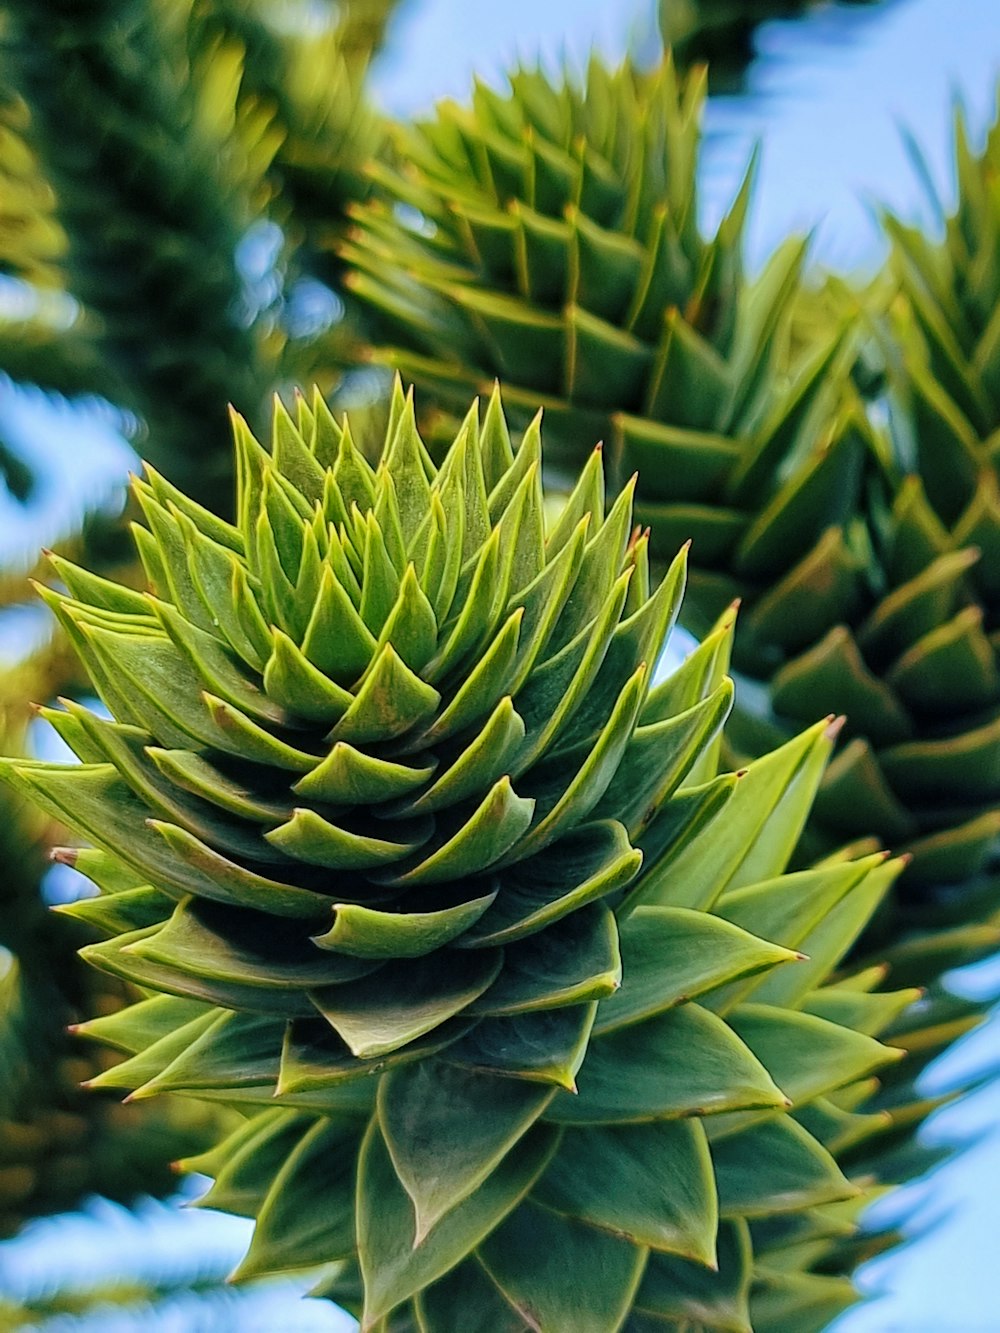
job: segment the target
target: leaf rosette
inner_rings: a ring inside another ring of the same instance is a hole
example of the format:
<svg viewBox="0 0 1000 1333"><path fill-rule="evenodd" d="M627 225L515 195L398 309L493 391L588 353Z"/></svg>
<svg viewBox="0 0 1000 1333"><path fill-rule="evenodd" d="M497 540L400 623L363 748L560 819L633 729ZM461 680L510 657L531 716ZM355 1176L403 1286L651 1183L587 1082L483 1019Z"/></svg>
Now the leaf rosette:
<svg viewBox="0 0 1000 1333"><path fill-rule="evenodd" d="M538 419L514 449L496 391L482 418L474 404L439 468L417 434L412 401L396 384L382 458L373 468L319 398L276 409L270 454L237 418L237 524L213 517L152 472L135 487L147 523L135 535L152 591L136 593L56 559L66 592L44 591L86 664L111 718L69 702L44 714L81 759L76 766L7 760L1 772L93 845L70 855L102 892L69 908L109 937L84 951L95 965L159 994L86 1029L130 1056L95 1083L217 1100L248 1113L247 1125L201 1164L217 1176L208 1202L259 1220L243 1275L346 1260L320 1287L379 1328L405 1310L425 1328L449 1329L472 1308L504 1327L614 1329L631 1320L697 1318L712 1327L745 1327L754 1266L753 1219L829 1206L859 1196L830 1153L853 1123L872 1071L899 1054L873 1039L914 996L871 994L877 976L830 976L900 869L881 854L784 875L834 740L827 718L737 776L718 773L719 733L730 707L731 611L670 677L649 682L683 595L685 552L651 581L646 533L632 527L631 486L606 505L599 448L554 524L544 525Z"/></svg>
<svg viewBox="0 0 1000 1333"><path fill-rule="evenodd" d="M727 731L733 755L761 755L827 708L849 719L815 806L799 861L872 837L908 856L908 869L858 948L873 965L890 964L889 984L916 979L938 994L923 1010L927 1042L950 1041L976 1021L971 1003L959 1019L941 978L997 948L998 742L998 583L996 193L997 131L976 158L960 119L955 141L960 200L952 217L938 201L944 244L889 219L903 301L895 301L896 335L884 360L905 409L893 413L893 441L858 393L875 387L858 357L872 312L834 282L819 303L801 281L805 242L786 241L755 278L745 274L742 243L753 169L715 230L699 226L698 170L705 80L699 72L678 79L669 58L652 71L591 61L583 80L520 68L501 91L478 84L468 106L443 101L429 120L399 129L397 160L374 170L381 195L355 210L356 228L345 248L355 290L382 322L376 356L418 381L448 410L498 374L514 411L544 403L553 473L583 466L582 442L603 437L613 481L638 470L636 517L649 528L654 560L668 559L681 541L692 541L684 622L698 634L707 633L727 603L742 601L734 663L747 682ZM878 1101L912 1129L925 1098L910 1086L905 1098ZM896 1179L899 1161L870 1162L879 1179ZM906 1173L924 1160L910 1145Z"/></svg>

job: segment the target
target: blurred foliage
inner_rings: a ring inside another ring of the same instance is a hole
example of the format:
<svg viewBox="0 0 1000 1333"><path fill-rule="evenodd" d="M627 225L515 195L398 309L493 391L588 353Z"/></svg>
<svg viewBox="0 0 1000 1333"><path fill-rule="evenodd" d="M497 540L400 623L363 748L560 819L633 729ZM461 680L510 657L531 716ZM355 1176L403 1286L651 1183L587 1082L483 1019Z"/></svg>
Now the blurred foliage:
<svg viewBox="0 0 1000 1333"><path fill-rule="evenodd" d="M317 16L315 7L211 0L62 0L40 7L31 0L7 0L0 10L0 181L0 270L22 285L22 299L6 317L0 292L0 368L17 380L66 394L98 393L131 412L140 423L140 452L220 511L231 503L225 405L229 401L255 421L275 390L309 372L331 389L352 341L328 244L349 201L367 193L362 164L380 145L381 125L362 97L364 75L394 6L390 3L347 4ZM28 479L6 451L7 476L23 493ZM321 312L302 319L303 297Z"/></svg>
<svg viewBox="0 0 1000 1333"><path fill-rule="evenodd" d="M328 259L348 203L369 191L362 165L381 143L381 124L363 98L363 79L395 6L378 0L317 7L206 0L86 0L44 5L13 0L0 6L0 373L71 400L98 394L132 417L141 451L219 510L227 509L231 484L227 400L254 417L289 377L307 374L332 390L356 332L337 293L339 270ZM6 948L0 1039L0 1227L11 1233L28 1217L73 1206L93 1190L122 1201L173 1188L170 1161L198 1150L219 1130L219 1114L185 1106L121 1107L113 1096L81 1093L78 1084L106 1069L111 1053L82 1050L65 1025L120 1006L127 988L97 984L76 958L82 928L49 912L42 891L50 847L66 835L5 794L0 811L0 845L5 871L0 897L0 947ZM58 629L24 660L0 671L0 745L5 753L26 752L32 701L82 690L75 657ZM138 574L123 563L120 522L86 514L80 532L61 547L132 583ZM13 497L28 498L34 482L29 463L4 438L0 424L0 473ZM27 570L0 573L0 614L31 596Z"/></svg>
<svg viewBox="0 0 1000 1333"><path fill-rule="evenodd" d="M0 1328L6 1332L29 1329L90 1330L101 1333L108 1328L186 1329L239 1330L249 1326L259 1328L271 1301L294 1300L304 1283L284 1280L237 1290L225 1280L233 1261L232 1244L211 1234L207 1223L201 1230L207 1244L166 1248L156 1243L158 1229L176 1222L176 1214L148 1199L139 1210L124 1215L118 1206L104 1204L72 1219L79 1244L102 1245L110 1227L115 1233L119 1253L113 1276L101 1276L110 1266L99 1260L96 1272L83 1270L75 1253L64 1263L56 1261L10 1282L0 1294ZM54 1219L25 1238L25 1246L40 1255L57 1235L62 1221ZM303 1327L330 1328L328 1319L303 1322Z"/></svg>
<svg viewBox="0 0 1000 1333"><path fill-rule="evenodd" d="M746 74L755 56L755 39L758 26L770 20L800 18L832 8L851 9L878 5L886 0L658 0L659 23L664 42L672 47L679 64L686 66L699 62L708 62L711 92L732 93L743 89Z"/></svg>

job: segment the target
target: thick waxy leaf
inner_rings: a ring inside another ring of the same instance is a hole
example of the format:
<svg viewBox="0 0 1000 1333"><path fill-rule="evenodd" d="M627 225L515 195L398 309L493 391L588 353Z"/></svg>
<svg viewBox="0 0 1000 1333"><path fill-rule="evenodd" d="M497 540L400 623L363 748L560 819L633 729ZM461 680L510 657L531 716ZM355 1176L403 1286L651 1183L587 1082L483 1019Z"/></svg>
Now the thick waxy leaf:
<svg viewBox="0 0 1000 1333"><path fill-rule="evenodd" d="M103 895L113 895L148 886L144 878L115 856L97 849L76 847L71 848L57 847L52 850L52 861L72 867L92 881Z"/></svg>
<svg viewBox="0 0 1000 1333"><path fill-rule="evenodd" d="M284 1018L219 1010L213 1022L190 1041L183 1051L133 1092L134 1097L149 1097L160 1091L211 1092L231 1093L242 1088L273 1090L278 1075L280 1046L285 1026Z"/></svg>
<svg viewBox="0 0 1000 1333"><path fill-rule="evenodd" d="M136 1089L156 1076L186 1050L188 1046L211 1028L219 1017L219 1010L202 1005L201 1012L178 1028L164 1034L130 1058L106 1068L87 1084L92 1088L112 1087Z"/></svg>
<svg viewBox="0 0 1000 1333"><path fill-rule="evenodd" d="M424 668L434 651L437 639L437 622L431 605L419 584L414 566L411 561L407 566L399 586L394 604L381 629L378 646L390 642L406 666L417 672Z"/></svg>
<svg viewBox="0 0 1000 1333"><path fill-rule="evenodd" d="M504 968L490 989L472 1006L472 1012L492 1016L529 1012L575 1004L613 994L619 988L622 973L618 930L613 914L599 903L583 907L544 929L504 947Z"/></svg>
<svg viewBox="0 0 1000 1333"><path fill-rule="evenodd" d="M249 1120L242 1121L239 1127L227 1135L220 1141L202 1152L189 1155L176 1163L178 1170L186 1172L202 1172L213 1177L217 1177L225 1166L241 1149L278 1120L286 1118L288 1113L271 1107L268 1112ZM194 1206L199 1206L199 1201L195 1201Z"/></svg>
<svg viewBox="0 0 1000 1333"><path fill-rule="evenodd" d="M853 1282L846 1278L798 1272L785 1273L768 1268L756 1273L758 1281L751 1295L750 1313L754 1328L766 1327L811 1330L827 1328L843 1312L859 1300L858 1291Z"/></svg>
<svg viewBox="0 0 1000 1333"><path fill-rule="evenodd" d="M145 887L82 900L55 907L56 912L85 922L103 935L131 932L162 923L170 916L174 909L176 900L156 889Z"/></svg>
<svg viewBox="0 0 1000 1333"><path fill-rule="evenodd" d="M502 956L497 949L452 954L445 969L437 956L402 960L345 987L334 986L308 992L311 1002L357 1056L369 1059L389 1053L428 1033L461 1012L490 986L501 968Z"/></svg>
<svg viewBox="0 0 1000 1333"><path fill-rule="evenodd" d="M720 1212L726 1217L767 1217L779 1212L795 1211L854 1196L860 1191L843 1176L832 1156L808 1133L789 1116L781 1116L714 1143L711 1155L719 1197Z"/></svg>
<svg viewBox="0 0 1000 1333"><path fill-rule="evenodd" d="M452 699L417 738L404 747L404 752L415 746L418 738L422 744L433 745L463 731L487 715L498 703L509 688L524 615L523 610L519 609L511 613L504 627L495 637L490 647L471 670Z"/></svg>
<svg viewBox="0 0 1000 1333"><path fill-rule="evenodd" d="M878 756L866 740L857 737L847 743L830 764L817 799L817 810L830 828L852 830L855 826L853 812L859 799L863 800L868 813L869 827L886 839L908 839L916 833L918 825L913 815L899 800L886 780L885 760L895 750L882 751Z"/></svg>
<svg viewBox="0 0 1000 1333"><path fill-rule="evenodd" d="M346 577L337 578L329 566L322 573L316 599L301 646L301 654L319 672L333 683L346 687L360 678L371 659L377 641L359 615L352 597L345 587ZM277 651L279 640L276 635L275 646ZM289 656L289 668L293 664Z"/></svg>
<svg viewBox="0 0 1000 1333"><path fill-rule="evenodd" d="M449 1048L446 1058L478 1070L516 1078L556 1085L575 1091L575 1077L588 1053L588 1043L597 1009L596 1003L482 1019L468 1035Z"/></svg>
<svg viewBox="0 0 1000 1333"><path fill-rule="evenodd" d="M165 750L152 746L147 748L147 753L159 770L177 786L198 796L241 818L257 823L268 824L284 821L290 817L293 808L290 800L268 799L267 795L256 791L248 784L224 773L218 766L187 750Z"/></svg>
<svg viewBox="0 0 1000 1333"><path fill-rule="evenodd" d="M33 762L4 760L0 765L0 772L15 789L34 798L54 817L95 842L110 857L121 860L143 882L174 887L174 879L183 868L175 865L160 841L147 826L145 809L109 763L78 765L71 770Z"/></svg>
<svg viewBox="0 0 1000 1333"><path fill-rule="evenodd" d="M419 814L445 808L473 796L508 771L524 737L524 725L514 708L510 696L505 696L493 711L477 736L467 741L455 761L419 797L401 807L407 811Z"/></svg>
<svg viewBox="0 0 1000 1333"><path fill-rule="evenodd" d="M132 1054L139 1052L165 1036L204 1014L206 1006L200 1002L167 995L159 995L75 1026L73 1030L79 1035L92 1038L119 1050Z"/></svg>
<svg viewBox="0 0 1000 1333"><path fill-rule="evenodd" d="M827 986L817 991L808 992L802 1002L803 1011L870 1035L877 1035L893 1028L897 1019L913 1004L921 998L922 992L915 988L887 994L879 993L869 994L844 987Z"/></svg>
<svg viewBox="0 0 1000 1333"><path fill-rule="evenodd" d="M412 1202L397 1178L377 1121L371 1122L359 1159L357 1227L359 1256L365 1284L364 1330L373 1329L387 1313L450 1270L477 1246L523 1198L544 1169L558 1142L558 1132L549 1126L535 1126L514 1150L506 1155L481 1188L443 1218L421 1241L417 1242Z"/></svg>
<svg viewBox="0 0 1000 1333"><path fill-rule="evenodd" d="M447 837L413 867L397 874L384 873L380 877L385 884L405 887L448 881L479 873L495 863L529 829L534 809L534 801L520 797L515 791L508 775L494 785L476 809L463 819L456 832Z"/></svg>
<svg viewBox="0 0 1000 1333"><path fill-rule="evenodd" d="M217 1150L213 1185L198 1201L198 1206L216 1208L244 1216L255 1217L274 1180L288 1158L312 1127L314 1118L285 1110L266 1110L236 1131Z"/></svg>
<svg viewBox="0 0 1000 1333"><path fill-rule="evenodd" d="M601 1004L594 1030L597 1034L614 1031L658 1014L735 978L754 974L800 958L798 954L751 935L712 915L687 909L649 907L636 909L619 927L624 984L619 992Z"/></svg>
<svg viewBox="0 0 1000 1333"><path fill-rule="evenodd" d="M273 648L264 670L265 689L290 712L302 718L329 725L340 720L352 703L351 695L312 664L291 638L276 627L272 631Z"/></svg>
<svg viewBox="0 0 1000 1333"><path fill-rule="evenodd" d="M425 1059L441 1051L466 1034L472 1026L472 1020L457 1018L447 1021L423 1036L387 1054L369 1059L358 1058L330 1026L321 1019L296 1019L286 1028L275 1095L292 1105L311 1103L337 1110L352 1108L365 1114L374 1106L378 1075L404 1064Z"/></svg>
<svg viewBox="0 0 1000 1333"><path fill-rule="evenodd" d="M356 745L400 736L425 721L440 704L440 695L405 664L390 644L385 644L349 707L330 733L330 738L335 741L346 741Z"/></svg>
<svg viewBox="0 0 1000 1333"><path fill-rule="evenodd" d="M374 757L343 742L338 742L332 748L328 756L309 773L294 784L294 791L302 797L339 806L362 806L385 802L402 797L426 784L434 770L433 765L415 768Z"/></svg>
<svg viewBox="0 0 1000 1333"><path fill-rule="evenodd" d="M507 858L508 863L534 854L554 841L560 834L580 824L594 808L618 767L639 712L646 690L646 668L643 663L629 679L599 737L587 753L585 760L567 786L564 773L548 774L539 765L521 780L525 790L533 797L538 818L527 835L521 839ZM552 760L552 766L558 770L567 762L566 757Z"/></svg>
<svg viewBox="0 0 1000 1333"><path fill-rule="evenodd" d="M299 773L310 772L317 762L320 755L303 751L297 744L275 735L272 731L262 727L236 707L206 691L203 696L212 727L202 739L215 748L240 759ZM295 733L290 733L297 742L300 737ZM163 740L164 745L175 744L167 740ZM178 744L183 746L186 740L182 739Z"/></svg>
<svg viewBox="0 0 1000 1333"><path fill-rule="evenodd" d="M440 679L452 671L481 645L490 631L500 609L496 604L496 587L499 575L499 531L495 530L476 561L474 573L463 598L457 600L462 609L456 620L449 626L441 648L424 669L424 675L433 680Z"/></svg>
<svg viewBox="0 0 1000 1333"><path fill-rule="evenodd" d="M677 716L639 727L635 731L614 777L595 813L607 812L620 819L630 830L637 831L681 782L695 761L704 751L724 721L732 705L732 684L727 682L709 698Z"/></svg>
<svg viewBox="0 0 1000 1333"><path fill-rule="evenodd" d="M151 813L178 824L223 854L245 860L261 862L278 860L260 837L257 830L209 809L180 790L151 762L147 752L149 734L141 730L107 722L71 701L67 701L68 721L79 724L85 736L88 749L92 747L97 759L112 763L136 795L146 803Z"/></svg>
<svg viewBox="0 0 1000 1333"><path fill-rule="evenodd" d="M140 986L226 1008L288 1016L309 1013L310 1007L307 996L294 990L254 985L238 981L194 975L176 966L145 957L133 946L144 942L158 932L159 927L154 926L132 932L101 943L85 946L80 955L102 970Z"/></svg>
<svg viewBox="0 0 1000 1333"><path fill-rule="evenodd" d="M379 1093L379 1122L399 1180L412 1199L416 1213L416 1242L420 1241L441 1218L479 1188L540 1115L555 1091L514 1079L494 1077L440 1061L426 1061L399 1069L381 1081Z"/></svg>
<svg viewBox="0 0 1000 1333"><path fill-rule="evenodd" d="M775 676L773 684L774 708L786 717L803 720L815 713L817 699L830 700L830 707L844 712L872 740L880 743L906 739L911 731L911 722L893 693L867 666L849 629L840 625L830 631L819 643L783 667Z"/></svg>
<svg viewBox="0 0 1000 1333"><path fill-rule="evenodd" d="M895 1049L887 1047L865 1035L812 1016L762 1005L744 1005L733 1011L728 1020L731 1026L767 1067L788 1097L796 1104L865 1076L881 1066L900 1058Z"/></svg>
<svg viewBox="0 0 1000 1333"><path fill-rule="evenodd" d="M633 881L641 863L641 853L632 848L623 827L613 820L584 825L542 853L504 872L504 891L486 914L461 942L464 947L486 947L521 940Z"/></svg>
<svg viewBox="0 0 1000 1333"><path fill-rule="evenodd" d="M300 919L314 919L332 904L329 897L290 885L250 870L220 855L185 830L158 820L147 820L148 826L161 837L173 855L165 858L157 877L157 882L216 901L255 910L269 911L279 916Z"/></svg>
<svg viewBox="0 0 1000 1333"><path fill-rule="evenodd" d="M235 1281L328 1262L351 1255L355 1249L354 1194L355 1175L361 1132L356 1122L343 1123L321 1117L299 1141L277 1173L259 1209L250 1248L233 1275Z"/></svg>
<svg viewBox="0 0 1000 1333"><path fill-rule="evenodd" d="M666 888L673 864L702 834L722 812L736 789L740 778L734 774L723 774L701 785L680 791L659 811L650 824L637 839L637 848L642 854L646 872L632 887L618 914L623 917L648 901L654 903L670 896Z"/></svg>
<svg viewBox="0 0 1000 1333"><path fill-rule="evenodd" d="M745 1223L722 1222L718 1235L718 1270L714 1271L673 1256L654 1253L650 1255L635 1301L637 1321L644 1315L654 1316L658 1322L647 1325L637 1322L637 1327L645 1333L661 1326L659 1321L680 1323L691 1322L725 1333L752 1333L748 1304L751 1280L752 1250Z"/></svg>
<svg viewBox="0 0 1000 1333"><path fill-rule="evenodd" d="M792 873L725 893L714 908L718 915L746 930L759 933L790 948L796 948L802 944L810 930L848 893L862 881L869 870L882 863L884 856L880 854L863 860Z"/></svg>
<svg viewBox="0 0 1000 1333"><path fill-rule="evenodd" d="M564 1133L559 1149L531 1197L563 1215L575 1217L643 1246L678 1254L707 1265L714 1264L718 1214L713 1166L703 1128L695 1121L661 1122L653 1124L570 1129Z"/></svg>
<svg viewBox="0 0 1000 1333"><path fill-rule="evenodd" d="M152 608L169 636L187 657L201 678L206 689L260 722L282 726L290 721L285 710L248 678L233 662L231 656L214 635L192 625L172 605L150 598Z"/></svg>
<svg viewBox="0 0 1000 1333"><path fill-rule="evenodd" d="M627 609L612 637L583 698L579 700L565 726L558 731L555 753L561 753L581 745L593 745L598 732L605 727L616 709L622 709L622 678L638 684L645 678L642 669L655 655L657 646L662 643L676 617L683 594L686 569L686 549L682 548L654 593L629 614ZM635 564L625 570L629 581L629 593L637 575Z"/></svg>
<svg viewBox="0 0 1000 1333"><path fill-rule="evenodd" d="M769 930L772 937L799 947L805 956L795 968L724 988L711 997L711 1007L723 1013L750 994L760 1001L796 1007L816 981L826 977L873 912L900 868L888 869L884 852L856 862L833 864L779 878L724 895L718 906L719 913L754 929Z"/></svg>
<svg viewBox="0 0 1000 1333"><path fill-rule="evenodd" d="M366 870L402 860L428 840L433 826L427 821L414 821L410 826L393 824L386 831L395 834L398 841L381 836L382 827L369 825L370 832L357 832L334 823L311 809L299 808L294 811L291 820L266 835L268 841L296 860L337 870Z"/></svg>
<svg viewBox="0 0 1000 1333"><path fill-rule="evenodd" d="M356 957L378 959L419 957L430 953L452 942L472 927L495 900L498 889L488 894L450 907L422 912L391 912L375 910L355 904L336 904L334 925L328 932L313 937L313 942L321 948Z"/></svg>
<svg viewBox="0 0 1000 1333"><path fill-rule="evenodd" d="M641 1279L648 1251L644 1248L545 1208L531 1200L521 1204L480 1246L476 1254L507 1299L536 1329L556 1328L572 1309L574 1327L584 1333L616 1333L622 1326Z"/></svg>
<svg viewBox="0 0 1000 1333"><path fill-rule="evenodd" d="M519 758L518 769L525 770L550 748L554 739L589 689L605 656L625 605L630 574L626 573L616 581L592 627L584 630L533 672L526 686L518 693L516 704L527 730L527 739Z"/></svg>
<svg viewBox="0 0 1000 1333"><path fill-rule="evenodd" d="M421 1333L524 1333L526 1323L502 1295L477 1258L472 1257L460 1264L439 1281L424 1289L415 1300Z"/></svg>
<svg viewBox="0 0 1000 1333"><path fill-rule="evenodd" d="M103 701L118 720L143 726L163 746L177 746L206 741L217 731L201 697L205 683L185 657L160 631L139 633L111 630L86 622L73 624L68 611L59 618L75 627L71 637L91 672ZM219 748L226 748L223 735L219 736ZM257 724L250 724L248 729L252 732Z"/></svg>
<svg viewBox="0 0 1000 1333"><path fill-rule="evenodd" d="M357 958L334 956L315 947L299 924L210 902L188 899L177 906L170 919L152 935L147 935L131 949L141 957L207 979L278 990L348 982L365 975L378 964Z"/></svg>
<svg viewBox="0 0 1000 1333"><path fill-rule="evenodd" d="M547 1112L547 1119L571 1125L628 1124L754 1108L785 1108L789 1103L766 1069L726 1024L699 1006L689 1003L645 1021L592 1039L580 1080L578 1096L560 1092Z"/></svg>
<svg viewBox="0 0 1000 1333"><path fill-rule="evenodd" d="M755 989L754 1000L766 1003L799 1007L815 985L835 968L845 949L853 944L885 898L890 888L906 866L902 859L888 859L879 855L868 868L866 875L810 929L800 943L808 958L792 977L778 975L762 978ZM843 1025L875 1035L882 1030L878 1027L869 1027L852 1019ZM904 995L898 1002L901 1010L907 1003ZM893 997L882 997L893 1004Z"/></svg>
<svg viewBox="0 0 1000 1333"><path fill-rule="evenodd" d="M83 569L53 552L49 552L46 558L73 598L92 607L105 609L123 614L144 616L149 614L149 606L144 594Z"/></svg>
<svg viewBox="0 0 1000 1333"><path fill-rule="evenodd" d="M719 621L692 651L677 670L651 690L640 718L641 725L651 725L665 720L673 714L684 714L709 698L724 683L731 658L733 635L738 606L734 605L726 609Z"/></svg>
<svg viewBox="0 0 1000 1333"><path fill-rule="evenodd" d="M685 906L704 910L712 904L723 890L767 878L783 869L793 849L832 744L823 721L769 755L754 762L737 785L727 805L724 827L713 825L711 832L693 843L664 871L664 894L669 890L671 906ZM774 811L788 808L787 817L774 818Z"/></svg>

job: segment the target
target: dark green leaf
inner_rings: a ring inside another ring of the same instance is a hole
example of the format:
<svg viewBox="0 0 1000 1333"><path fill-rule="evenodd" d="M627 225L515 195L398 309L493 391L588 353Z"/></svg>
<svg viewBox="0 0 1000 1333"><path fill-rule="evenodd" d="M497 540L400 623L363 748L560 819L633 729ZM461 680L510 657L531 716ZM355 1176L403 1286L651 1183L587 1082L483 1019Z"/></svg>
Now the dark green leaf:
<svg viewBox="0 0 1000 1333"><path fill-rule="evenodd" d="M416 1242L413 1204L397 1177L376 1120L372 1122L362 1146L359 1164L357 1222L359 1255L365 1283L365 1309L361 1327L367 1332L398 1305L444 1275L476 1247L526 1195L550 1159L558 1141L558 1132L548 1126L535 1126L487 1178L483 1186L443 1218L420 1243Z"/></svg>
<svg viewBox="0 0 1000 1333"><path fill-rule="evenodd" d="M695 1120L638 1125L567 1129L554 1158L531 1196L559 1213L580 1219L643 1246L674 1253L710 1266L714 1264L718 1211L713 1163L702 1126Z"/></svg>
<svg viewBox="0 0 1000 1333"><path fill-rule="evenodd" d="M546 1114L548 1119L569 1125L638 1123L747 1108L784 1108L789 1103L762 1063L726 1024L696 1004L689 1003L624 1029L592 1039L581 1075L578 1095L560 1091Z"/></svg>
<svg viewBox="0 0 1000 1333"><path fill-rule="evenodd" d="M738 977L748 976L797 959L796 953L756 937L708 913L682 909L649 907L636 909L619 927L624 983L620 991L600 1004L594 1034L609 1032L643 1020Z"/></svg>
<svg viewBox="0 0 1000 1333"><path fill-rule="evenodd" d="M441 1219L477 1190L543 1111L555 1090L513 1079L496 1077L436 1060L425 1060L392 1072L380 1081L378 1104L381 1129L398 1177L413 1202L416 1215L415 1239L418 1244Z"/></svg>
<svg viewBox="0 0 1000 1333"><path fill-rule="evenodd" d="M503 969L494 984L471 1008L471 1012L488 1016L500 1016L574 1004L611 995L617 990L621 980L621 963L617 928L613 914L601 903L592 903L572 912L547 928L505 946Z"/></svg>
<svg viewBox="0 0 1000 1333"><path fill-rule="evenodd" d="M748 1300L751 1282L752 1251L746 1224L738 1222L722 1222L718 1237L718 1268L716 1272L677 1257L655 1253L651 1254L635 1301L636 1312L679 1324L691 1323L724 1333L753 1333L750 1322ZM643 1333L647 1333L646 1326L640 1325Z"/></svg>
<svg viewBox="0 0 1000 1333"><path fill-rule="evenodd" d="M569 1311L574 1333L616 1333L622 1326L642 1276L648 1251L621 1238L559 1214L528 1200L511 1213L482 1243L476 1253L499 1289L532 1327L552 1330L565 1325Z"/></svg>
<svg viewBox="0 0 1000 1333"><path fill-rule="evenodd" d="M256 1216L256 1225L249 1250L230 1280L240 1281L289 1270L295 1270L350 1256L355 1248L355 1171L362 1131L356 1122L340 1122L323 1117L303 1135L274 1178Z"/></svg>
<svg viewBox="0 0 1000 1333"><path fill-rule="evenodd" d="M776 1213L797 1211L833 1201L854 1197L860 1191L845 1178L833 1157L817 1141L789 1116L780 1116L713 1143L711 1157L718 1189L720 1212L727 1217L768 1217Z"/></svg>
<svg viewBox="0 0 1000 1333"><path fill-rule="evenodd" d="M449 1048L445 1058L478 1070L575 1089L575 1077L586 1056L597 1005L592 1003L536 1012L526 1012L504 1017L482 1019L468 1035Z"/></svg>
<svg viewBox="0 0 1000 1333"><path fill-rule="evenodd" d="M309 992L309 998L331 1027L341 1036L356 1056L369 1059L388 1054L424 1035L466 1009L494 981L503 960L499 950L449 953L446 966L439 955L392 962L368 978L364 977L348 986L333 986Z"/></svg>

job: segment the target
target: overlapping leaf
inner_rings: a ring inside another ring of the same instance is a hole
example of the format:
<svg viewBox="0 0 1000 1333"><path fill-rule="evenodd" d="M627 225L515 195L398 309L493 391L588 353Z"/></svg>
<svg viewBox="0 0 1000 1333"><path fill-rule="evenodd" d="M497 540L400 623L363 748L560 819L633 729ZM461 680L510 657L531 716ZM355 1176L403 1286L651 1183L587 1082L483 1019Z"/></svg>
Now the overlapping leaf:
<svg viewBox="0 0 1000 1333"><path fill-rule="evenodd" d="M382 357L420 380L443 406L453 409L468 387L504 377L511 405L544 402L562 473L586 467L583 443L604 438L618 480L639 469L636 514L651 530L651 551L661 558L691 539L691 576L684 616L701 635L736 597L743 602L735 660L741 671L769 688L740 695L730 737L737 754L762 754L827 708L848 715L842 746L827 775L799 858L804 865L844 843L873 838L908 855L908 868L859 946L874 963L892 940L914 932L926 969L920 979L936 988L944 967L976 959L996 944L997 752L997 589L996 374L996 130L978 160L961 125L956 138L961 200L942 248L894 219L889 223L911 319L900 320L908 410L896 414L898 442L872 425L856 386L862 330L857 299L840 296L811 341L791 328L804 246L789 240L752 284L743 276L741 233L749 181L715 235L706 238L697 227L700 75L679 83L669 61L652 74L591 64L583 86L519 70L504 93L478 87L469 108L443 103L434 120L401 132L400 168L376 174L386 202L357 210L357 231L346 248L356 290L384 320ZM896 1124L922 1102L912 1089L897 1088Z"/></svg>
<svg viewBox="0 0 1000 1333"><path fill-rule="evenodd" d="M596 459L552 531L544 532L537 422L514 449L495 393L482 419L474 405L440 468L432 463L398 384L384 454L373 469L319 399L297 401L295 421L277 404L270 454L237 421L238 524L212 517L153 473L136 488L148 525L136 533L152 592L134 593L60 561L65 592L46 594L89 668L112 721L74 705L45 714L83 762L73 767L8 760L2 773L95 846L76 859L102 892L72 909L109 937L85 951L96 965L160 994L86 1029L128 1056L95 1082L145 1097L167 1090L243 1108L249 1122L200 1166L218 1177L207 1201L258 1218L243 1276L342 1260L323 1291L350 1304L351 1265L359 1264L365 1328L397 1316L436 1330L459 1326L464 1289L502 1326L560 1329L570 1314L601 1330L704 1306L725 1322L745 1305L749 1218L823 1206L856 1193L803 1116L895 1057L873 1037L911 997L878 1011L829 999L823 984L900 869L880 857L815 870L807 894L783 875L834 740L826 719L736 778L718 774L717 734L728 712L731 614L670 679L650 691L649 670L681 605L684 552L657 583L650 575L647 536L632 527L629 491L605 509ZM822 907L850 903L831 928Z"/></svg>

